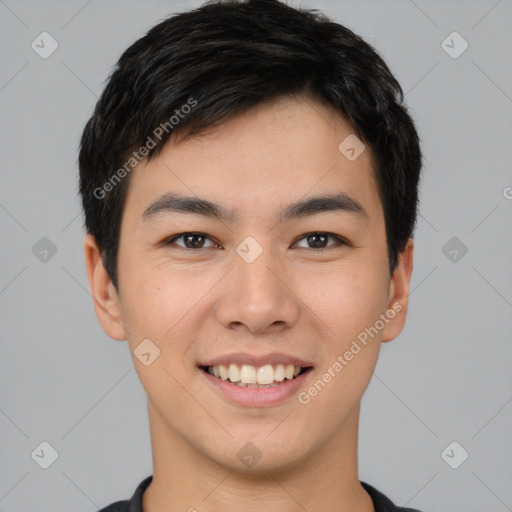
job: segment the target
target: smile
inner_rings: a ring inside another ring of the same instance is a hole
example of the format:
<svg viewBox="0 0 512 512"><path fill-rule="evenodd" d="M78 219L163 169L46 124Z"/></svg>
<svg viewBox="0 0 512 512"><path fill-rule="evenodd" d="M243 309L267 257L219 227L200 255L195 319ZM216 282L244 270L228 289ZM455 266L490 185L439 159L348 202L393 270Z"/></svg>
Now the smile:
<svg viewBox="0 0 512 512"><path fill-rule="evenodd" d="M300 366L279 363L258 365L245 364L241 363L230 363L206 365L199 366L199 375L203 376L204 382L213 392L229 403L246 408L257 408L274 407L289 400L303 389L313 372L313 366Z"/></svg>
<svg viewBox="0 0 512 512"><path fill-rule="evenodd" d="M216 365L204 366L201 368L211 375L224 381L227 381L241 387L262 389L279 386L283 381L295 379L298 376L307 371L309 367L279 364L274 365L270 364L266 364L261 366L256 366L248 364L241 364L232 363Z"/></svg>

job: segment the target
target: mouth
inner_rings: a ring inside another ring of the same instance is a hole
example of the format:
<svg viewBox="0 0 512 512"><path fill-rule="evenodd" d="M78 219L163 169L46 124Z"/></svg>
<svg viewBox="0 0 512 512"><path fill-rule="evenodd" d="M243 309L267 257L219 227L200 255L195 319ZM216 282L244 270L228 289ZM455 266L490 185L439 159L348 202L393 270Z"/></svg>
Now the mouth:
<svg viewBox="0 0 512 512"><path fill-rule="evenodd" d="M203 365L198 368L215 378L238 387L245 388L249 388L264 389L286 385L289 381L293 381L310 372L313 368L312 366L299 366L291 364L266 364L258 366L247 364L230 363L226 364Z"/></svg>
<svg viewBox="0 0 512 512"><path fill-rule="evenodd" d="M206 388L212 391L228 403L244 408L266 408L273 407L289 402L309 381L314 369L313 365L308 361L288 354L280 353L252 354L248 352L237 352L202 361L197 365L198 371Z"/></svg>

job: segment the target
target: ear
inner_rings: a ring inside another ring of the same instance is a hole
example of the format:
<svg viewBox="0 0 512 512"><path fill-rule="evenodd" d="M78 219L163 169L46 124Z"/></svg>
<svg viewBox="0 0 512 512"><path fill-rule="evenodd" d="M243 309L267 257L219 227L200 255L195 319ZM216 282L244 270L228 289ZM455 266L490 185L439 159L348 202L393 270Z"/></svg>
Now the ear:
<svg viewBox="0 0 512 512"><path fill-rule="evenodd" d="M104 267L99 250L94 239L93 235L88 234L84 239L84 252L87 276L94 302L94 306L97 317L101 326L107 335L113 339L121 341L126 339L126 332L123 323L121 313L120 302L116 291Z"/></svg>
<svg viewBox="0 0 512 512"><path fill-rule="evenodd" d="M414 241L410 237L405 248L399 255L398 262L389 285L389 296L387 310L386 314L388 321L383 329L382 342L388 342L396 338L404 328L408 307L409 286L413 267L413 261Z"/></svg>

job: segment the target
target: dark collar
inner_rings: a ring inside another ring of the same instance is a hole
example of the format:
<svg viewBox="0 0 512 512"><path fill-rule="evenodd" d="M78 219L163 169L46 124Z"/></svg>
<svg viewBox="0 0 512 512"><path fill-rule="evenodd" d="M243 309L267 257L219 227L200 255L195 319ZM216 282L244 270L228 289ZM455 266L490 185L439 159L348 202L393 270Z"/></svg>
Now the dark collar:
<svg viewBox="0 0 512 512"><path fill-rule="evenodd" d="M389 498L369 484L361 481L361 484L370 496L374 504L375 512L421 512L414 509L397 507ZM142 497L144 492L152 481L153 476L151 474L139 484L129 502L129 512L143 512L142 507Z"/></svg>

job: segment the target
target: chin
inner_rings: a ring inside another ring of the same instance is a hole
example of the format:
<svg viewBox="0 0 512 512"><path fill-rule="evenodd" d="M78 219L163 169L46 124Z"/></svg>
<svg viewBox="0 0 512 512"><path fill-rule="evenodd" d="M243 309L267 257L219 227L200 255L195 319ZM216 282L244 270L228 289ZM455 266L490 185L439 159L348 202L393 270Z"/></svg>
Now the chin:
<svg viewBox="0 0 512 512"><path fill-rule="evenodd" d="M216 453L210 453L210 457L220 465L232 471L249 475L265 475L268 479L268 473L276 474L288 471L300 465L307 457L304 441L292 441L289 437L285 439L274 439L266 438L271 429L266 428L264 434L257 437L245 435L236 436L230 440L228 445L221 449Z"/></svg>

